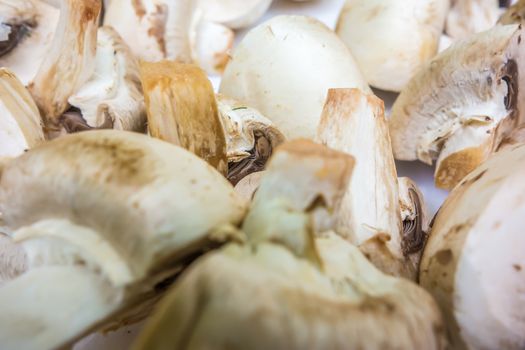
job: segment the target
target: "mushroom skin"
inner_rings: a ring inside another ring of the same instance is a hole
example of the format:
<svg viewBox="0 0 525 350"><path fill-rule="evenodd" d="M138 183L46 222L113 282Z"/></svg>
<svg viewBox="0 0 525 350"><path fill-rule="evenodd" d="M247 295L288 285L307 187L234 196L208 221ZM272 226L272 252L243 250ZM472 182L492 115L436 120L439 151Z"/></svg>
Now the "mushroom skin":
<svg viewBox="0 0 525 350"><path fill-rule="evenodd" d="M508 25L509 24L521 24L525 23L525 0L520 0L508 8L498 20L498 24Z"/></svg>
<svg viewBox="0 0 525 350"><path fill-rule="evenodd" d="M351 156L302 140L295 140L281 146L271 160L243 227L249 240L245 245L231 244L197 261L181 278L161 303L134 345L134 350L151 349L286 349L391 348L414 349L443 349L446 343L441 318L432 298L416 285L408 281L383 275L352 245L331 231L315 238L314 231L331 226L330 213L343 194L351 173L352 161Z"/></svg>
<svg viewBox="0 0 525 350"><path fill-rule="evenodd" d="M146 119L146 114L142 89L139 72L138 60L134 57L129 48L115 30L110 27L100 27L98 31L95 69L90 79L77 90L74 94L69 97L68 102L71 107L60 119L60 123L67 133L88 130L96 128L108 128L141 132L145 131Z"/></svg>
<svg viewBox="0 0 525 350"><path fill-rule="evenodd" d="M361 74L349 50L333 31L320 22L312 18L301 16L277 16L250 31L235 50L233 56L224 73L220 88L220 93L239 100L258 110L275 124L287 139L304 137L310 139L314 138L328 88L337 87L356 87L366 91L370 89Z"/></svg>
<svg viewBox="0 0 525 350"><path fill-rule="evenodd" d="M438 187L450 189L491 154L501 142L525 117L525 96L522 88L524 45L521 39L525 31L516 25L494 27L489 31L477 34L468 39L458 41L448 49L439 54L422 68L407 85L393 105L390 122L390 132L395 157L400 160L420 160L428 164L436 160L435 182Z"/></svg>
<svg viewBox="0 0 525 350"><path fill-rule="evenodd" d="M525 211L523 175L525 171L525 145L516 145L497 153L462 180L451 193L435 218L423 255L420 270L420 284L432 294L440 306L448 326L453 349L523 349L525 345L525 277L525 255L523 249L525 242L522 227Z"/></svg>
<svg viewBox="0 0 525 350"><path fill-rule="evenodd" d="M423 214L422 197L412 182L409 186L407 180L403 180L400 187L392 151L387 121L384 114L384 103L372 94L363 93L358 89L330 89L323 111L318 128L317 140L327 146L354 156L356 160L353 177L336 212L337 223L335 231L347 240L361 249L370 260L383 272L396 276L401 276L414 280L417 276L418 258L425 235L420 219ZM413 189L409 192L407 185Z"/></svg>
<svg viewBox="0 0 525 350"><path fill-rule="evenodd" d="M38 109L30 94L24 86L18 79L13 72L6 68L0 68L0 158L7 157L15 157L45 141L42 123Z"/></svg>
<svg viewBox="0 0 525 350"><path fill-rule="evenodd" d="M273 150L284 141L284 137L272 122L265 117L258 111L237 100L219 94L216 96L219 113L226 138L228 163L228 177L234 186L246 176L254 172L258 172L263 170L266 163L272 154Z"/></svg>
<svg viewBox="0 0 525 350"><path fill-rule="evenodd" d="M390 0L347 0L342 9L337 23L336 32L350 49L366 79L370 85L380 89L399 92L416 72L419 67L434 56L438 50L440 36L443 31L446 15L449 8L449 0L406 0L402 1Z"/></svg>
<svg viewBox="0 0 525 350"><path fill-rule="evenodd" d="M455 39L464 38L476 33L482 32L489 29L495 25L501 13L499 0L452 0L446 23L446 33L451 37Z"/></svg>
<svg viewBox="0 0 525 350"><path fill-rule="evenodd" d="M21 81L24 85L28 85L35 77L44 58L51 47L56 28L59 20L59 9L45 3L39 0L0 0L0 7L1 27L7 36L0 39L0 66L9 68Z"/></svg>
<svg viewBox="0 0 525 350"><path fill-rule="evenodd" d="M142 82L147 110L149 135L185 148L204 159L226 176L228 170L227 151L227 145L221 119L220 119L214 92L211 83L203 70L195 65L179 63L172 61L161 61L157 62L141 62L140 66Z"/></svg>
<svg viewBox="0 0 525 350"><path fill-rule="evenodd" d="M204 18L213 22L222 24L232 29L239 29L249 27L255 23L266 13L272 2L272 0L199 0L199 7L202 9Z"/></svg>
<svg viewBox="0 0 525 350"><path fill-rule="evenodd" d="M69 107L68 100L71 95L87 82L94 72L95 66L98 21L101 8L101 0L62 0L60 12L60 17L51 46L29 87L31 93L40 111L50 137L54 137L54 134L60 132L60 119L62 115Z"/></svg>

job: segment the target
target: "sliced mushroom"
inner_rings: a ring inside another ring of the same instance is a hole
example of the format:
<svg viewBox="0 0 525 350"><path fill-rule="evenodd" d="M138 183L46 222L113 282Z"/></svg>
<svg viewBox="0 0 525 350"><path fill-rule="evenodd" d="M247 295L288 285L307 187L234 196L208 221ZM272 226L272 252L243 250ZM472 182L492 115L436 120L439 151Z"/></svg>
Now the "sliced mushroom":
<svg viewBox="0 0 525 350"><path fill-rule="evenodd" d="M244 203L235 193L232 186L218 172L194 155L180 148L140 134L109 130L67 135L47 143L5 164L0 177L0 211L8 232L23 249L27 257L28 270L0 287L0 306L3 311L0 317L0 343L9 348L56 348L67 344L137 303L152 297L184 267L199 254L240 236L232 227L239 224L244 215Z"/></svg>
<svg viewBox="0 0 525 350"><path fill-rule="evenodd" d="M522 87L524 56L524 30L515 25L510 26L498 26L486 32L475 35L467 40L458 42L437 56L422 68L410 82L395 101L390 122L390 129L395 157L401 160L420 160L428 164L437 159L435 181L438 187L450 189L492 153L520 120L525 119L525 99Z"/></svg>
<svg viewBox="0 0 525 350"><path fill-rule="evenodd" d="M370 91L348 49L336 34L316 19L300 16L277 16L250 31L236 49L225 71L220 88L221 93L245 102L250 106L259 110L277 126L287 138L291 139L299 137L314 138L328 88L336 87L357 87L366 91Z"/></svg>
<svg viewBox="0 0 525 350"><path fill-rule="evenodd" d="M199 10L197 0L174 1L164 0L112 0L105 15L104 24L114 27L131 48L135 55L141 59L149 61L159 61L164 59L175 60L185 63L195 62L201 64L210 71L222 71L227 59L227 53L233 45L233 31L217 23L205 23Z"/></svg>
<svg viewBox="0 0 525 350"><path fill-rule="evenodd" d="M438 51L440 36L443 31L446 16L449 6L449 0L406 0L402 1L390 0L347 0L339 16L336 32L350 49L365 77L369 84L380 89L399 92L404 87L420 66L433 57Z"/></svg>
<svg viewBox="0 0 525 350"><path fill-rule="evenodd" d="M423 202L418 191L414 190L408 199L407 189L403 189L401 199L399 194L397 174L391 147L387 121L384 115L384 105L380 99L370 94L366 94L357 89L330 89L318 129L318 141L330 147L352 155L357 159L354 174L336 214L337 222L336 231L343 237L360 248L374 264L384 272L413 279L417 278L418 255L423 246L415 246L414 241L424 241L424 233L414 211L418 210L412 206L407 208L409 202ZM412 218L414 226L403 224L406 218ZM419 205L419 211L424 209Z"/></svg>
<svg viewBox="0 0 525 350"><path fill-rule="evenodd" d="M272 0L199 0L199 4L203 11L205 18L211 21L222 24L233 29L238 29L247 27L258 21L264 14L272 3Z"/></svg>
<svg viewBox="0 0 525 350"><path fill-rule="evenodd" d="M271 160L244 226L250 243L243 245L231 244L216 253L211 253L195 263L179 281L159 306L135 345L135 349L298 349L355 349L359 348L442 349L445 345L442 321L434 301L420 288L408 281L386 276L373 267L356 248L329 231L317 239L313 235L320 212L328 219L338 200L343 194L351 172L352 161L350 156L302 140L291 142L279 148Z"/></svg>
<svg viewBox="0 0 525 350"><path fill-rule="evenodd" d="M0 14L2 31L5 35L0 38L0 66L9 68L17 75L24 85L28 84L34 79L40 66L51 46L56 27L59 19L59 9L38 0L0 0Z"/></svg>
<svg viewBox="0 0 525 350"><path fill-rule="evenodd" d="M525 259L523 227L523 218L525 214L525 185L523 178L525 171L525 146L521 145L499 152L468 175L451 193L437 215L424 251L420 271L420 283L436 298L443 312L454 349L523 349L525 345Z"/></svg>
<svg viewBox="0 0 525 350"><path fill-rule="evenodd" d="M520 0L506 10L503 15L499 18L498 23L503 25L512 24L525 24L525 0Z"/></svg>
<svg viewBox="0 0 525 350"><path fill-rule="evenodd" d="M110 27L102 27L98 29L95 71L89 80L67 100L72 107L60 118L60 125L68 132L74 132L100 128L109 128L134 131L145 131L146 115L137 59L133 55L130 50L117 33Z"/></svg>
<svg viewBox="0 0 525 350"><path fill-rule="evenodd" d="M83 85L92 76L95 66L98 20L101 7L101 0L63 0L60 12L60 18L52 44L29 88L40 110L42 116L51 136L60 130L60 119L63 113L69 108L68 101L69 97Z"/></svg>
<svg viewBox="0 0 525 350"><path fill-rule="evenodd" d="M240 180L251 173L263 170L266 163L275 148L284 141L284 137L271 121L266 118L258 111L237 100L218 94L217 101L219 112L226 137L228 164L229 166L228 177L233 184L237 184Z"/></svg>
<svg viewBox="0 0 525 350"><path fill-rule="evenodd" d="M195 65L179 63L172 61L163 61L153 63L141 62L141 76L147 109L149 131L152 136L185 148L204 159L224 175L228 173L227 149L225 136L219 115L212 85L204 71Z"/></svg>
<svg viewBox="0 0 525 350"><path fill-rule="evenodd" d="M5 68L0 68L0 158L5 157L15 157L20 155L29 149L43 142L44 138L43 127L38 110L30 94L23 85L12 72Z"/></svg>
<svg viewBox="0 0 525 350"><path fill-rule="evenodd" d="M501 13L499 6L499 0L452 0L451 7L447 18L446 33L453 38L465 38L473 34L481 32L489 29L495 25Z"/></svg>

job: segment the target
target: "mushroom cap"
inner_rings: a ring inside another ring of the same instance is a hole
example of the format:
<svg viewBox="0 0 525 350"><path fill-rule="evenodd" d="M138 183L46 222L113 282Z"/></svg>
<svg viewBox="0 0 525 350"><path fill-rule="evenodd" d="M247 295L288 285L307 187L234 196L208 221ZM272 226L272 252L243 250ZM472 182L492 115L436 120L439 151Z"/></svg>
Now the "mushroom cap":
<svg viewBox="0 0 525 350"><path fill-rule="evenodd" d="M357 66L349 50L333 31L320 22L312 18L301 16L277 16L251 30L234 51L232 59L226 68L220 87L221 93L245 102L260 111L276 125L288 139L301 137L314 138L321 113L328 89L338 87L358 87L365 91L370 91Z"/></svg>
<svg viewBox="0 0 525 350"><path fill-rule="evenodd" d="M2 27L9 30L9 41L2 40L2 49L3 53L0 57L0 66L9 68L17 75L24 85L28 85L33 80L37 73L40 66L51 47L55 32L59 19L60 10L39 0L0 0L0 16L2 19Z"/></svg>
<svg viewBox="0 0 525 350"><path fill-rule="evenodd" d="M0 211L6 226L13 231L46 219L61 218L79 226L84 226L96 232L118 250L127 262L134 279L141 278L167 260L173 261L199 250L207 242L214 229L227 225L238 224L244 215L244 203L224 177L198 157L180 148L144 135L112 130L92 131L65 136L34 149L6 164L0 177Z"/></svg>
<svg viewBox="0 0 525 350"><path fill-rule="evenodd" d="M443 30L445 18L449 7L449 0L413 0L395 1L373 0L347 0L339 16L336 32L350 49L366 79L370 85L384 90L395 91L401 91L420 66L431 58L437 53L440 36Z"/></svg>
<svg viewBox="0 0 525 350"><path fill-rule="evenodd" d="M522 177L525 172L525 145L517 145L497 153L471 173L451 192L435 219L424 251L420 268L420 282L438 301L449 327L453 348L503 349L522 349L525 345L525 299L522 294L525 289L525 256L523 248L525 241L522 224L525 213L525 184Z"/></svg>
<svg viewBox="0 0 525 350"><path fill-rule="evenodd" d="M199 5L203 12L204 17L208 20L222 24L233 29L238 29L250 26L260 19L268 9L272 2L272 0L199 0Z"/></svg>
<svg viewBox="0 0 525 350"><path fill-rule="evenodd" d="M430 163L437 158L436 183L439 187L451 188L490 154L525 114L525 95L521 87L524 50L524 43L520 40L525 31L516 25L499 26L456 43L423 66L407 85L394 103L390 123L390 132L395 158L402 160L419 160Z"/></svg>
<svg viewBox="0 0 525 350"><path fill-rule="evenodd" d="M448 14L446 25L446 33L453 38L465 38L473 34L481 32L489 29L495 25L501 13L499 0L453 0L451 3L451 8Z"/></svg>

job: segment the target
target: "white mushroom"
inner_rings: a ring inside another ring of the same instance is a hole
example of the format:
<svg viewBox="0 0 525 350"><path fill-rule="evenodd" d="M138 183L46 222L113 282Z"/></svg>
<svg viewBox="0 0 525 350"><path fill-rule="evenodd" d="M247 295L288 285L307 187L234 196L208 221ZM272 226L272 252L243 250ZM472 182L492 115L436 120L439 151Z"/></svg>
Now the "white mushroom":
<svg viewBox="0 0 525 350"><path fill-rule="evenodd" d="M258 171L260 172L255 172L248 175L241 179L235 186L235 190L245 201L250 202L252 199L260 184L261 179L265 171Z"/></svg>
<svg viewBox="0 0 525 350"><path fill-rule="evenodd" d="M349 51L335 33L315 19L301 16L278 16L251 30L235 50L233 57L226 69L220 87L220 92L244 102L260 111L277 126L282 133L289 139L300 137L314 138L328 88L337 87L358 87L365 91L369 89Z"/></svg>
<svg viewBox="0 0 525 350"><path fill-rule="evenodd" d="M38 109L29 93L23 85L12 72L5 68L0 68L0 158L5 157L15 157L21 155L27 150L43 142L44 138L43 128Z"/></svg>
<svg viewBox="0 0 525 350"><path fill-rule="evenodd" d="M55 133L60 131L59 120L63 113L69 108L68 101L69 97L83 85L92 76L95 66L98 21L101 7L101 0L63 0L60 12L60 18L52 44L29 88L38 106L51 138Z"/></svg>
<svg viewBox="0 0 525 350"><path fill-rule="evenodd" d="M350 49L365 77L369 84L380 89L400 92L421 65L433 57L438 51L440 36L443 30L446 16L449 6L449 0L347 0L339 16L336 32Z"/></svg>
<svg viewBox="0 0 525 350"><path fill-rule="evenodd" d="M67 100L72 108L62 115L60 122L67 132L73 132L87 130L95 128L109 128L134 131L144 131L146 122L146 115L139 73L138 61L133 55L130 50L117 33L110 27L102 27L98 29L95 71L88 81Z"/></svg>
<svg viewBox="0 0 525 350"><path fill-rule="evenodd" d="M390 123L390 130L395 158L402 160L420 160L429 164L436 160L435 182L438 187L450 189L492 153L498 146L502 138L506 137L519 121L523 122L525 118L525 90L521 88L523 80L524 48L525 31L516 25L497 26L489 31L475 35L468 39L456 43L425 65L408 84L394 103Z"/></svg>
<svg viewBox="0 0 525 350"><path fill-rule="evenodd" d="M417 190L409 190L406 181L402 181L403 187L400 195L396 169L392 152L387 121L384 115L384 105L380 99L370 94L366 94L357 89L330 89L318 129L318 141L332 148L352 155L357 159L352 179L336 212L337 223L336 228L337 233L360 248L374 264L384 272L416 280L419 253L423 247L425 235L421 221L424 208L421 204L422 200Z"/></svg>
<svg viewBox="0 0 525 350"><path fill-rule="evenodd" d="M204 17L210 21L222 24L233 29L238 29L247 27L257 22L264 14L272 3L272 0L199 0L199 5L203 11Z"/></svg>
<svg viewBox="0 0 525 350"><path fill-rule="evenodd" d="M446 33L453 38L464 38L476 33L478 33L489 29L495 25L501 13L498 0L451 0L451 8L448 14L446 26Z"/></svg>
<svg viewBox="0 0 525 350"><path fill-rule="evenodd" d="M0 287L0 342L4 347L17 349L54 348L63 346L126 309L155 295L156 285L176 273L197 255L239 235L231 227L239 224L244 215L244 205L231 186L218 172L194 155L180 148L140 134L109 130L69 135L47 143L3 165L0 177L0 211L9 235L25 250L27 270ZM2 259L7 255L0 253Z"/></svg>
<svg viewBox="0 0 525 350"><path fill-rule="evenodd" d="M24 85L28 84L34 79L40 66L51 46L56 28L59 18L59 9L53 7L39 0L0 0L0 16L2 33L5 35L0 38L0 66L9 68L17 75Z"/></svg>
<svg viewBox="0 0 525 350"><path fill-rule="evenodd" d="M525 172L525 146L521 145L497 153L471 173L452 191L436 217L424 251L420 269L420 283L436 298L443 312L454 349L523 349L525 345L525 239L523 233L523 219L525 215L525 183L523 179Z"/></svg>
<svg viewBox="0 0 525 350"><path fill-rule="evenodd" d="M266 163L275 148L284 141L284 137L271 121L266 118L258 111L237 100L229 98L219 94L217 97L217 102L220 115L226 138L228 165L229 165L228 176L229 180L235 185L243 178L251 173L263 170Z"/></svg>
<svg viewBox="0 0 525 350"><path fill-rule="evenodd" d="M324 218L329 227L331 213L342 195L351 173L352 157L300 139L281 146L271 160L243 227L248 237L248 245L232 244L197 261L177 283L147 323L134 348L138 350L147 349L300 349L381 349L388 348L411 349L443 349L445 345L442 320L432 298L420 288L408 281L386 276L373 267L356 248L330 231L319 238L314 237L315 228L321 228L318 220Z"/></svg>
<svg viewBox="0 0 525 350"><path fill-rule="evenodd" d="M203 19L202 14L198 7L198 0L181 0L177 1L161 0L113 0L108 7L103 24L113 26L131 48L135 55L141 59L149 61L158 61L164 59L175 60L186 63L194 62L200 64L209 71L218 72L222 70L228 59L227 52L232 48L234 35L231 30L217 23L208 23Z"/></svg>
<svg viewBox="0 0 525 350"><path fill-rule="evenodd" d="M228 171L227 150L225 136L219 115L212 85L204 71L195 65L179 63L172 61L162 61L158 62L140 62L141 76L147 110L149 135L180 146L189 150L204 159L223 174L226 175Z"/></svg>

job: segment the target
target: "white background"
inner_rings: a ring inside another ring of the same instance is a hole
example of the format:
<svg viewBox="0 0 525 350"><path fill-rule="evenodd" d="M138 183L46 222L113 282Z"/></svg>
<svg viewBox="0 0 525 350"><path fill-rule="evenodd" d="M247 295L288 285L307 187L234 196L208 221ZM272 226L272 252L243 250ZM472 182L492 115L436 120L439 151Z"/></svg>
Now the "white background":
<svg viewBox="0 0 525 350"><path fill-rule="evenodd" d="M261 22L279 14L285 14L306 15L315 17L323 22L331 28L334 28L340 10L345 0L318 0L308 1L304 3L298 3L282 0L274 0L274 3ZM426 202L429 216L432 217L439 207L446 196L446 192L435 188L433 184L433 168L417 162L397 162L397 168L399 176L406 176L410 177L417 182L424 195ZM76 350L104 350L127 349L140 330L141 324L128 327L124 327L117 331L106 335L96 334L87 337L77 344L74 348ZM384 99L388 110L396 96L395 95L377 91L378 96ZM220 78L216 77L210 77L216 89L220 83ZM241 40L245 32L243 31L237 33L237 43Z"/></svg>

